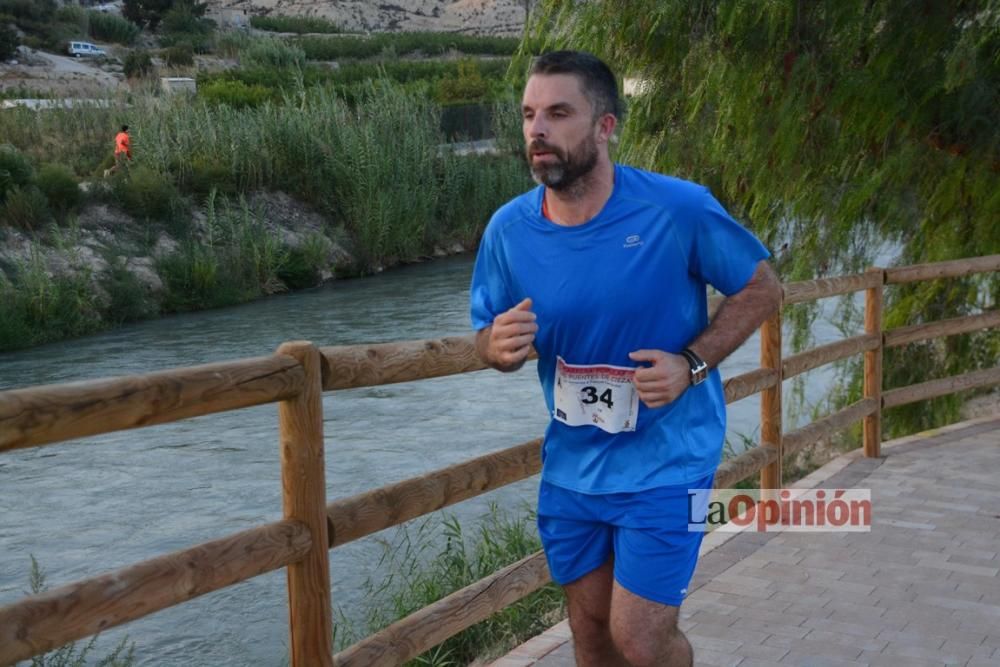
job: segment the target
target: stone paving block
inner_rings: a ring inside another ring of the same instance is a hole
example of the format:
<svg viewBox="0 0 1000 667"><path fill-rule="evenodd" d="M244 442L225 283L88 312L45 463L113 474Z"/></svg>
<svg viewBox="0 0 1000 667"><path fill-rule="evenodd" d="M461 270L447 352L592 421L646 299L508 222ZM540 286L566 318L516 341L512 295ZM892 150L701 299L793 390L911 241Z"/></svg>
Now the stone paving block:
<svg viewBox="0 0 1000 667"><path fill-rule="evenodd" d="M949 561L924 560L918 562L918 565L951 572L962 572L968 574L991 578L996 577L1000 572L1000 568L994 567L986 567Z"/></svg>
<svg viewBox="0 0 1000 667"><path fill-rule="evenodd" d="M736 655L729 653L722 653L704 649L700 650L696 649L694 656L694 662L697 667L703 666L710 667L736 667L744 660L743 656Z"/></svg>
<svg viewBox="0 0 1000 667"><path fill-rule="evenodd" d="M733 626L735 629L746 629L755 630L768 633L769 635L786 636L801 638L808 634L811 628L765 621L750 618L740 617Z"/></svg>
<svg viewBox="0 0 1000 667"><path fill-rule="evenodd" d="M719 602L736 606L740 610L761 610L769 612L780 612L792 604L791 602L773 599L774 592L768 591L763 592L772 597L751 597L740 594L732 593L720 593ZM740 611L736 613L745 613L744 611Z"/></svg>
<svg viewBox="0 0 1000 667"><path fill-rule="evenodd" d="M765 632L729 626L720 626L703 623L699 623L684 631L688 636L695 635L710 637L716 637L728 640L742 642L740 651L744 655L748 645L760 644L770 635Z"/></svg>
<svg viewBox="0 0 1000 667"><path fill-rule="evenodd" d="M772 596L773 592L761 587L747 587L737 583L728 582L724 580L717 579L707 583L703 588L705 590L735 596L750 598L755 598L759 600L766 600Z"/></svg>
<svg viewBox="0 0 1000 667"><path fill-rule="evenodd" d="M728 628L736 621L737 616L730 614L718 614L707 611L699 610L693 614L688 618L688 622L698 625L704 624L720 628Z"/></svg>
<svg viewBox="0 0 1000 667"><path fill-rule="evenodd" d="M780 637L775 635L764 640L764 646L773 646L789 649L789 655L798 655L821 656L825 658L839 658L843 660L853 660L861 654L861 649L856 646L851 646L847 644L840 644L836 642L812 640L807 638L797 639L793 637ZM787 654L782 660L788 662Z"/></svg>
<svg viewBox="0 0 1000 667"><path fill-rule="evenodd" d="M864 651L860 657L862 664L866 664L872 667L942 667L943 663L939 661L926 660L912 657L904 657L893 655Z"/></svg>
<svg viewBox="0 0 1000 667"><path fill-rule="evenodd" d="M886 642L904 643L931 649L939 649L944 643L947 637L929 632L904 631L886 630L881 631L876 637L877 640L883 640Z"/></svg>
<svg viewBox="0 0 1000 667"><path fill-rule="evenodd" d="M782 659L779 664L786 664L795 665L799 667L865 667L866 663L853 660L798 652L793 650Z"/></svg>
<svg viewBox="0 0 1000 667"><path fill-rule="evenodd" d="M695 634L688 634L688 640L697 652L704 650L720 653L726 653L731 654L736 652L740 647L742 643L720 637L710 637L705 635Z"/></svg>
<svg viewBox="0 0 1000 667"><path fill-rule="evenodd" d="M803 626L811 630L815 629L840 633L843 634L854 635L865 638L874 638L884 626L881 622L877 625L873 624L865 624L849 621L811 618L804 621Z"/></svg>
<svg viewBox="0 0 1000 667"><path fill-rule="evenodd" d="M808 633L804 639L811 641L828 642L856 647L861 650L880 651L889 643L888 640L873 638L866 638L855 635L844 634L825 630L813 629Z"/></svg>
<svg viewBox="0 0 1000 667"><path fill-rule="evenodd" d="M889 655L955 664L961 664L967 661L972 657L973 649L958 651L953 650L947 652L942 649L932 649L907 643L890 642L881 652L885 655Z"/></svg>
<svg viewBox="0 0 1000 667"><path fill-rule="evenodd" d="M825 605L825 609L833 610L833 618L845 616L856 621L874 622L888 612L888 608L861 604L835 599Z"/></svg>
<svg viewBox="0 0 1000 667"><path fill-rule="evenodd" d="M764 661L768 661L772 664L779 661L789 653L789 649L784 647L776 646L770 646L762 644L745 644L738 652L749 660ZM746 663L740 663L740 667L745 667Z"/></svg>

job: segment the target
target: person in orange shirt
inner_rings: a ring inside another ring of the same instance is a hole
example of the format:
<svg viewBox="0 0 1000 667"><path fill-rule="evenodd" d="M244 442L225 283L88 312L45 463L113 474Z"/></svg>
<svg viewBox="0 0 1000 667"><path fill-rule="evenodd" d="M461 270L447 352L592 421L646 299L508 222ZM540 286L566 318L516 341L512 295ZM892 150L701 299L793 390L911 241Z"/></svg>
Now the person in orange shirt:
<svg viewBox="0 0 1000 667"><path fill-rule="evenodd" d="M109 169L105 171L105 177L117 171L128 159L129 162L132 158L130 147L130 137L128 133L129 128L128 125L122 125L120 130L115 137L115 153L114 151L115 164Z"/></svg>

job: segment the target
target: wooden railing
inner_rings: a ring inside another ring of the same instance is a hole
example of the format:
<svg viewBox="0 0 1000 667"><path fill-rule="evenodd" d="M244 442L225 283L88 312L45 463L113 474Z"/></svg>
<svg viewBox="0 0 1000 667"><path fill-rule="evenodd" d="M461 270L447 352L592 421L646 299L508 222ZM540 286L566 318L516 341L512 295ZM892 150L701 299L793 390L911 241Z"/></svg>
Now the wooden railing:
<svg viewBox="0 0 1000 667"><path fill-rule="evenodd" d="M325 493L321 394L326 391L424 379L484 369L474 350L472 335L463 337L367 346L318 348L307 342L285 343L273 356L193 367L143 375L0 392L0 452L274 402L279 404L284 519L19 600L0 609L0 666L10 664L278 568L287 568L291 663L295 667L322 665L396 665L410 659L546 584L550 576L540 551L401 620L333 656L328 549L539 473L541 463L538 439L395 484L327 503ZM958 391L1000 383L1000 366L886 391L882 390L882 353L886 347L1000 326L1000 311L882 331L882 295L885 285L1000 271L1000 254L784 285L784 305L865 290L865 334L782 358L780 311L761 328L761 367L724 381L727 404L761 391L761 443L720 465L715 486L723 489L760 472L762 488L782 488L782 458L858 421L864 421L864 450L867 457L880 455L881 410ZM782 431L781 405L783 380L855 354L865 354L864 398L840 411L787 434Z"/></svg>

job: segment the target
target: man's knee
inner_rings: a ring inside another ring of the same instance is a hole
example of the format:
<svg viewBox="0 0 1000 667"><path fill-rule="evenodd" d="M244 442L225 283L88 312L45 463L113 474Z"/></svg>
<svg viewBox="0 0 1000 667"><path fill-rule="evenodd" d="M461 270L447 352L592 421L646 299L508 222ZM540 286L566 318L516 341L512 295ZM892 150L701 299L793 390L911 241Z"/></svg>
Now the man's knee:
<svg viewBox="0 0 1000 667"><path fill-rule="evenodd" d="M575 641L589 645L609 642L611 636L610 631L609 614L607 610L588 609L582 606L571 606L569 610L569 622Z"/></svg>
<svg viewBox="0 0 1000 667"><path fill-rule="evenodd" d="M668 665L672 667L688 667L691 663L691 648L684 634L676 627L664 630L661 634L653 634L642 628L626 628L616 627L613 632L613 639L615 646L628 663L634 667L648 667Z"/></svg>

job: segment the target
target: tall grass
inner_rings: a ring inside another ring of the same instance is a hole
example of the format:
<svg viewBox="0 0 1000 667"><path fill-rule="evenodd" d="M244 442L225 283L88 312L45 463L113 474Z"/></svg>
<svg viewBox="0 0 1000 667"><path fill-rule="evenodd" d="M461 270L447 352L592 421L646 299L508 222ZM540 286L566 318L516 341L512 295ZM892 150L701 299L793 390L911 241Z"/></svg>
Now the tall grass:
<svg viewBox="0 0 1000 667"><path fill-rule="evenodd" d="M78 274L74 276L53 276L48 272L40 255L34 252L29 259L13 266L11 278L0 271L0 350L12 350L94 332L102 328L101 317L89 276Z"/></svg>
<svg viewBox="0 0 1000 667"><path fill-rule="evenodd" d="M365 597L369 602L364 621L365 633L360 633L342 615L335 639L339 649L361 639L361 634L374 633L396 621L541 549L540 542L533 528L534 516L530 510L514 516L492 504L488 513L469 534L455 517L446 517L439 536L429 520L399 531L395 539L384 545L376 579L370 579L363 585ZM485 620L461 632L407 664L414 665L467 665L477 660L496 658L557 622L565 615L563 594L557 586L550 584Z"/></svg>

